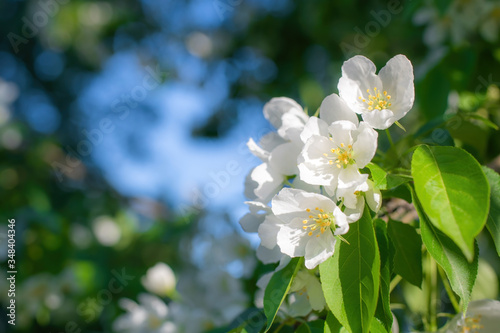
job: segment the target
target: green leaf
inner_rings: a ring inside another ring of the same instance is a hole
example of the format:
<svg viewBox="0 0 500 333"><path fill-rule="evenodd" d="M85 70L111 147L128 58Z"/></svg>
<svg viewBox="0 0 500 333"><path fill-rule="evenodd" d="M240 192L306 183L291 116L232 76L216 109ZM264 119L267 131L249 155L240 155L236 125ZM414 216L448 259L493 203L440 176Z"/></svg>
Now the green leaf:
<svg viewBox="0 0 500 333"><path fill-rule="evenodd" d="M496 247L497 253L500 257L500 175L493 170L483 165L483 170L490 185L491 192L490 201L490 209L487 221L486 226L492 237Z"/></svg>
<svg viewBox="0 0 500 333"><path fill-rule="evenodd" d="M371 322L374 316L378 295L379 288L380 258L369 208L365 207L362 218L357 222L350 224L350 230L344 236L348 243L337 241L335 255L320 265L320 276L326 301L332 312L342 325L350 332L362 333L369 332Z"/></svg>
<svg viewBox="0 0 500 333"><path fill-rule="evenodd" d="M379 319L375 318L372 320L370 329L370 333L386 333L390 332L390 328L388 331L382 322Z"/></svg>
<svg viewBox="0 0 500 333"><path fill-rule="evenodd" d="M477 274L478 268L478 253L477 242L475 245L475 254L472 262L469 262L458 246L448 237L433 225L423 211L419 202L412 191L414 198L413 202L419 216L422 239L424 244L431 255L444 270L449 280L453 291L462 299L465 312L467 307Z"/></svg>
<svg viewBox="0 0 500 333"><path fill-rule="evenodd" d="M387 172L377 165L371 162L367 165L367 167L371 173L372 179L374 183L375 188L384 190L387 189L387 182L386 178L387 176Z"/></svg>
<svg viewBox="0 0 500 333"><path fill-rule="evenodd" d="M324 328L324 333L339 333L341 330L342 326L340 323L335 317L332 312L328 312L327 315Z"/></svg>
<svg viewBox="0 0 500 333"><path fill-rule="evenodd" d="M266 324L266 317L263 310L252 307L244 311L237 317L233 320L229 326L230 329L245 329L247 333L259 333Z"/></svg>
<svg viewBox="0 0 500 333"><path fill-rule="evenodd" d="M380 254L380 283L379 296L375 316L377 318L382 322L387 331L390 331L392 326L393 318L390 306L390 293L391 271L391 262L392 260L387 231L387 223L380 219L376 219L374 222L376 237Z"/></svg>
<svg viewBox="0 0 500 333"><path fill-rule="evenodd" d="M448 104L448 98L450 90L450 81L447 75L447 71L443 68L442 64L433 67L427 74L424 79L419 82L415 87L416 91L416 96L419 96L419 103L422 114L428 121L443 115L447 108Z"/></svg>
<svg viewBox="0 0 500 333"><path fill-rule="evenodd" d="M373 163L369 163L367 166L371 173L372 179L374 183L374 187L382 190L391 189L410 181L411 177L403 175L399 175L393 174L388 173L379 166Z"/></svg>
<svg viewBox="0 0 500 333"><path fill-rule="evenodd" d="M294 278L302 263L303 258L293 258L285 268L274 273L265 291L264 298L264 312L267 318L267 326L264 332L267 332L270 328L283 301L288 293Z"/></svg>
<svg viewBox="0 0 500 333"><path fill-rule="evenodd" d="M307 323L303 323L303 324L299 326L295 332L298 333L312 333L312 332L310 328Z"/></svg>
<svg viewBox="0 0 500 333"><path fill-rule="evenodd" d="M498 277L495 271L489 264L486 260L480 258L478 265L478 272L477 276L476 281L472 290L471 297L472 301L476 300L489 299L497 299L498 295L498 288L499 286Z"/></svg>
<svg viewBox="0 0 500 333"><path fill-rule="evenodd" d="M412 173L414 180L416 193L424 211L429 217L431 223L455 242L464 253L470 262L474 259L474 239L483 228L486 221L489 208L489 186L485 176L478 162L468 153L460 148L435 146L431 147L422 145L415 150L412 160Z"/></svg>
<svg viewBox="0 0 500 333"><path fill-rule="evenodd" d="M295 332L302 333L323 333L325 325L326 325L324 320L319 319L314 321L301 324Z"/></svg>
<svg viewBox="0 0 500 333"><path fill-rule="evenodd" d="M390 220L388 226L388 233L393 245L395 249L394 258L394 271L409 282L414 285L420 288L422 281L422 258L421 256L422 242L421 238L413 227L407 224L401 222Z"/></svg>

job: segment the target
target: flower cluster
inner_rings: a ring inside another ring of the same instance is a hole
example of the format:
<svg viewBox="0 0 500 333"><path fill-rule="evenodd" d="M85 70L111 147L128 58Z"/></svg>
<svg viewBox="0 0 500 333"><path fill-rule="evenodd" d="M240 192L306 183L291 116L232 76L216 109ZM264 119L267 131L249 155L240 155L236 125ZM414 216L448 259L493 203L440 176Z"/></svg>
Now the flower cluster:
<svg viewBox="0 0 500 333"><path fill-rule="evenodd" d="M251 152L263 161L248 174L245 184L245 195L252 201L248 201L250 212L241 219L240 223L246 232L257 232L261 240L257 253L258 258L265 263L280 262L278 269L286 264L290 257L304 257L306 269L313 269L333 255L336 241L349 231L349 224L360 220L366 203L374 212L379 210L381 203L381 194L367 174L361 171L373 158L377 149L378 130L386 129L403 117L413 107L414 97L413 68L409 60L404 55L396 55L376 74L376 66L366 57L356 56L346 61L342 67L342 76L338 82L339 95L333 93L324 99L316 116L308 116L299 104L287 97L274 98L264 106L264 116L277 130L264 136L258 144L250 138L248 145Z"/></svg>

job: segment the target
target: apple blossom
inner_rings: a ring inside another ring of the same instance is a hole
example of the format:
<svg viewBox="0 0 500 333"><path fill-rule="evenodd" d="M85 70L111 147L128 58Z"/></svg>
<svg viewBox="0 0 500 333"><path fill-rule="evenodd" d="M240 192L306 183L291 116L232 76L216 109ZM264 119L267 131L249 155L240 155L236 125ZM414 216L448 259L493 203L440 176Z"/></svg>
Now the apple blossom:
<svg viewBox="0 0 500 333"><path fill-rule="evenodd" d="M375 189L372 181L368 179L364 182L358 185L353 186L349 188L338 188L335 196L337 200L342 200L342 202L345 207L344 213L345 213L350 224L360 219L363 213L366 202L372 211L378 212L382 203L382 197L379 189Z"/></svg>
<svg viewBox="0 0 500 333"><path fill-rule="evenodd" d="M141 282L148 291L163 297L170 295L175 291L176 281L175 275L172 269L166 263L159 262L154 266L148 269L145 276L141 277Z"/></svg>
<svg viewBox="0 0 500 333"><path fill-rule="evenodd" d="M245 181L245 194L249 199L264 202L268 202L278 191L288 176L296 175L298 171L297 168L296 159L302 148L303 144L300 138L300 134L309 117L298 103L288 98L282 97L278 98L274 98L265 105L263 110L265 118L277 129L277 133L272 132L264 136L258 144L250 138L247 145L253 154L261 159L263 163L251 170Z"/></svg>
<svg viewBox="0 0 500 333"><path fill-rule="evenodd" d="M275 223L279 229L277 235L277 243L283 253L291 257L305 256L305 266L310 270L333 255L336 240L336 236L344 234L348 231L349 227L347 219L345 215L335 203L329 198L319 194L306 192L302 190L288 188L284 188L281 192L272 199L272 209L277 219Z"/></svg>
<svg viewBox="0 0 500 333"><path fill-rule="evenodd" d="M316 275L309 271L303 269L298 272L294 278L287 297L285 301L280 308L281 311L288 316L292 317L307 316L312 310L321 311L324 309L326 302L323 293L320 281ZM258 307L263 307L263 301L265 290L271 279L274 272L270 272L263 275L257 282L258 290L255 297L255 305ZM283 267L278 267L275 272L281 269Z"/></svg>
<svg viewBox="0 0 500 333"><path fill-rule="evenodd" d="M328 128L328 132L322 129L319 135L311 135L298 158L298 165L301 180L311 184L324 186L329 195L334 195L336 187L343 189L359 185L366 181L368 176L360 173L358 169L363 167L370 162L376 151L378 134L367 123L361 122L357 127L353 122L342 120L333 122Z"/></svg>
<svg viewBox="0 0 500 333"><path fill-rule="evenodd" d="M124 298L119 300L120 306L128 312L117 318L113 324L113 330L118 332L137 333L172 333L177 332L175 324L168 320L169 310L167 306L162 300L155 296L150 294L143 293L138 295L139 304L129 299Z"/></svg>
<svg viewBox="0 0 500 333"><path fill-rule="evenodd" d="M362 115L363 120L376 129L386 129L404 116L412 108L414 101L414 82L413 68L411 62L403 55L396 55L387 62L386 66L381 69L378 75L375 72L376 68L372 61L363 56L356 56L343 63L342 70L342 76L339 81L338 86L340 96L353 111Z"/></svg>

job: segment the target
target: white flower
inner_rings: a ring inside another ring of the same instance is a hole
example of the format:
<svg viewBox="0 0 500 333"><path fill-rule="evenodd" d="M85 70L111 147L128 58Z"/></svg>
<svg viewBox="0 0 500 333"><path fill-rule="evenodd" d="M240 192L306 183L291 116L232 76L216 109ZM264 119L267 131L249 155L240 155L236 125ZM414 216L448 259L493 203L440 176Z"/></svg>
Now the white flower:
<svg viewBox="0 0 500 333"><path fill-rule="evenodd" d="M159 262L154 266L148 269L145 276L141 277L141 282L148 291L163 297L170 295L174 292L176 284L176 280L175 275L172 269L166 263Z"/></svg>
<svg viewBox="0 0 500 333"><path fill-rule="evenodd" d="M257 249L257 256L259 260L266 264L282 261L285 256L281 251L277 243L277 239L281 221L274 214L269 214L264 220L262 224L258 227L258 233L261 240L261 244Z"/></svg>
<svg viewBox="0 0 500 333"><path fill-rule="evenodd" d="M138 295L139 304L129 299L124 298L119 301L120 306L128 312L117 318L113 324L113 330L115 331L131 333L173 333L177 332L175 325L167 319L169 311L167 306L162 300L155 296L150 294L143 293Z"/></svg>
<svg viewBox="0 0 500 333"><path fill-rule="evenodd" d="M374 64L367 58L363 56L356 56L343 63L342 70L342 76L339 81L338 86L340 96L352 110L361 115L364 121L374 128L379 129L385 129L391 126L395 122L402 118L412 108L414 101L414 82L413 68L411 62L403 55L397 55L389 60L386 65L380 70L379 75L375 74L376 68Z"/></svg>
<svg viewBox="0 0 500 333"><path fill-rule="evenodd" d="M336 235L344 234L348 231L349 227L345 214L341 211L331 199L319 194L311 193L296 189L284 188L272 201L272 208L273 212L280 221L275 223L279 228L277 236L277 243L283 253L291 257L305 256L305 266L310 270L333 255L336 239Z"/></svg>
<svg viewBox="0 0 500 333"><path fill-rule="evenodd" d="M323 293L322 289L321 284L317 276L310 272L305 270L302 270L298 272L293 281L289 292L297 292L299 296L303 296L307 298L309 302L312 309L316 311L321 311L324 309L326 302Z"/></svg>
<svg viewBox="0 0 500 333"><path fill-rule="evenodd" d="M440 332L445 333L465 332L490 333L497 333L500 325L500 302L496 300L483 299L485 300L480 300L471 302L468 307L467 314L464 318L462 313L456 315Z"/></svg>
<svg viewBox="0 0 500 333"><path fill-rule="evenodd" d="M246 201L245 204L248 204L250 212L246 214L241 218L239 222L241 226L244 231L250 233L254 233L258 232L258 228L262 223L267 215L271 212L271 208L267 205L257 201Z"/></svg>
<svg viewBox="0 0 500 333"><path fill-rule="evenodd" d="M246 145L253 154L261 159L263 163L252 169L245 181L245 196L252 200L257 200L263 202L268 202L279 190L288 176L292 176L297 174L297 157L301 150L303 145L300 136L305 124L309 118L300 105L291 99L283 97L278 98L274 98L264 106L264 117L277 129L277 133L270 133L264 136L258 144L251 138Z"/></svg>
<svg viewBox="0 0 500 333"><path fill-rule="evenodd" d="M321 311L324 309L326 303L320 282L317 276L311 272L304 270L300 270L295 276L287 298L280 308L280 311L284 312L287 316L294 317L307 316L312 310ZM258 290L255 297L255 305L261 309L263 306L263 300L265 291L274 272L264 274L257 282ZM279 270L279 267L275 272Z"/></svg>
<svg viewBox="0 0 500 333"><path fill-rule="evenodd" d="M360 219L363 213L365 202L366 202L372 211L378 212L382 203L382 196L380 190L374 188L374 183L370 180L365 180L367 181L349 188L341 189L337 189L335 197L336 197L337 201L341 199L346 208L344 211L347 217L348 222L351 223Z"/></svg>
<svg viewBox="0 0 500 333"><path fill-rule="evenodd" d="M348 121L336 121L329 125L328 130L322 129L320 135L312 135L308 140L298 158L300 174L300 178L307 183L317 185L324 185L329 195L334 195L336 187L344 189L359 185L366 181L367 175L361 175L358 169L363 167L370 162L376 151L378 134L366 122L361 122L358 128L354 123Z"/></svg>

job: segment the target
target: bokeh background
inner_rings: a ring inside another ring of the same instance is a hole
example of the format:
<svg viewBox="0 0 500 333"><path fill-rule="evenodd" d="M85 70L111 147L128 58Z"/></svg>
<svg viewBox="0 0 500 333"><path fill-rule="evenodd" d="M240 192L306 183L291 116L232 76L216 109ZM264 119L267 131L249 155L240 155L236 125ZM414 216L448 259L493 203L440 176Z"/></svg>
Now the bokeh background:
<svg viewBox="0 0 500 333"><path fill-rule="evenodd" d="M0 262L1 333L14 329L6 323L7 219L16 219L17 311L16 332L118 332L116 320L137 302L150 309L148 332L159 332L157 320L175 322L177 332L197 333L228 325L239 312L254 304L257 278L273 268L258 263L253 252L259 240L243 233L237 221L248 212L243 191L245 175L260 162L245 149L249 137L257 139L272 129L262 115L262 105L275 95L292 97L314 114L324 97L335 92L343 61L356 54L366 55L381 68L390 57L402 53L412 61L415 71L416 105L403 122L408 132L392 129L395 141L404 136L431 144L460 144L481 162L499 170L500 134L493 128L500 123L499 103L500 63L500 1L487 0L400 1L212 0L138 0L116 1L44 0L22 1L4 0L0 6ZM177 287L148 299L143 276L159 262L168 264L176 274ZM483 290L481 296L497 299L499 263L488 236L484 235ZM403 304L402 327L420 327L413 314L420 304ZM121 289L109 285L121 275Z"/></svg>

